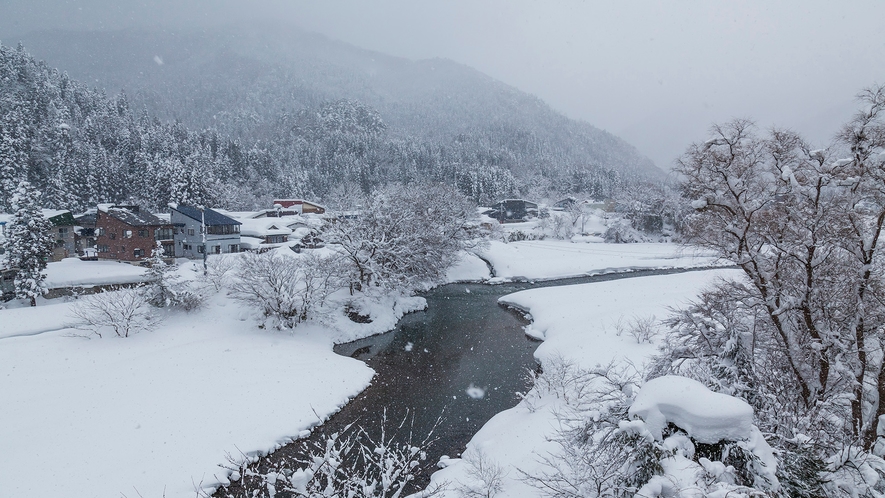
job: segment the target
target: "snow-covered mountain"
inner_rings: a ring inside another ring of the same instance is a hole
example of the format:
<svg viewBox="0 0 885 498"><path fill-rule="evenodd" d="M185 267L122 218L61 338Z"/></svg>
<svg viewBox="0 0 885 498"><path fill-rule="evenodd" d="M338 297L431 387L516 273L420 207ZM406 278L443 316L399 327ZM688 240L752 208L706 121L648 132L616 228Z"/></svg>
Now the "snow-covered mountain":
<svg viewBox="0 0 885 498"><path fill-rule="evenodd" d="M412 61L366 50L290 27L252 24L207 30L181 31L107 31L85 32L56 31L36 32L20 37L31 54L88 85L105 89L110 96L124 89L134 108L145 105L150 113L165 119L177 119L192 128L213 127L230 136L252 139L268 138L281 121L301 110L342 98L356 100L378 110L392 135L409 136L441 142L463 140L488 143L491 148L510 150L520 158L506 166L517 176L524 177L542 168L596 168L657 179L664 173L629 144L609 133L557 113L539 99L456 62L442 59ZM7 45L18 40L3 40Z"/></svg>

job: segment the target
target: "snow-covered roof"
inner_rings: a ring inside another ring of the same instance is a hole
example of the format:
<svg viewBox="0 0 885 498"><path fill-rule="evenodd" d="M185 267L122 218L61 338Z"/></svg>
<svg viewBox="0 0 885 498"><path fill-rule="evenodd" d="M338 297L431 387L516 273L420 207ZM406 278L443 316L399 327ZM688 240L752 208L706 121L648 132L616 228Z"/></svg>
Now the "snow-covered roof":
<svg viewBox="0 0 885 498"><path fill-rule="evenodd" d="M235 225L240 224L240 222L228 216L210 208L201 209L194 207L181 204L169 204L171 208L192 219L199 221L204 221L206 226Z"/></svg>
<svg viewBox="0 0 885 498"><path fill-rule="evenodd" d="M145 210L142 210L137 206L128 205L124 206L101 204L98 207L101 212L104 212L131 226L163 226L168 224L151 213Z"/></svg>
<svg viewBox="0 0 885 498"><path fill-rule="evenodd" d="M262 215L265 211L232 211L217 209L217 211L226 215L230 217L241 221L245 219L250 219L258 217Z"/></svg>
<svg viewBox="0 0 885 498"><path fill-rule="evenodd" d="M255 249L259 248L263 244L263 239L249 236L243 236L241 233L240 242L240 248L244 250Z"/></svg>
<svg viewBox="0 0 885 498"><path fill-rule="evenodd" d="M42 213L45 218L49 219L67 213L71 213L69 212L71 211L67 210L41 209Z"/></svg>
<svg viewBox="0 0 885 498"><path fill-rule="evenodd" d="M241 236L264 237L271 235L288 235L292 233L292 230L286 226L280 218L260 218L258 219L244 219L240 230Z"/></svg>

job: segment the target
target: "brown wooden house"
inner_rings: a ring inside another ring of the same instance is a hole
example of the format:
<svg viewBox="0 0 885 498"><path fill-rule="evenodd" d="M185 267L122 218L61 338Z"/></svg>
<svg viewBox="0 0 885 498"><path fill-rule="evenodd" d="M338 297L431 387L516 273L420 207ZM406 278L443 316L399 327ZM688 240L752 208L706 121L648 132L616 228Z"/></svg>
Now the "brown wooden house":
<svg viewBox="0 0 885 498"><path fill-rule="evenodd" d="M150 257L153 250L160 241L167 256L174 256L173 226L168 222L164 221L152 214L133 205L104 205L99 207L96 220L96 239L97 255L99 259L110 259L126 261L138 261Z"/></svg>
<svg viewBox="0 0 885 498"><path fill-rule="evenodd" d="M307 214L311 213L320 214L325 214L326 208L318 204L301 199L277 199L273 201L274 205L291 212L282 214L284 216L288 214Z"/></svg>

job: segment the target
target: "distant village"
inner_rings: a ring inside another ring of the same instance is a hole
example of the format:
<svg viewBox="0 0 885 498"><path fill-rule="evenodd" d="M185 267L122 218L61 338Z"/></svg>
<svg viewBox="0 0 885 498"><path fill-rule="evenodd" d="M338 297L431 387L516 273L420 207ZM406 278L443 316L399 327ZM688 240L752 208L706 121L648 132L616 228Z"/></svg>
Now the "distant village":
<svg viewBox="0 0 885 498"><path fill-rule="evenodd" d="M325 247L325 241L321 238L322 226L330 218L356 215L356 213L328 213L323 205L303 199L275 199L272 207L253 211L232 211L180 204L169 204L169 213L153 213L137 205L125 204L101 204L76 216L68 210L42 209L43 216L51 223L50 235L54 245L48 262L57 262L73 256L87 261L108 260L145 265L155 249L162 248L164 258L202 259L204 255L237 253L246 251L263 252L280 247L288 247L295 251ZM547 206L523 199L506 199L482 209L484 224L511 223L546 217L549 211L568 211L578 207L613 211L617 209L612 201L578 201L571 196ZM5 238L12 215L0 213L0 296L10 297L14 292L15 269L7 266L3 257ZM649 226L648 214L632 219L637 228L653 230L661 224L661 217L655 215Z"/></svg>
<svg viewBox="0 0 885 498"><path fill-rule="evenodd" d="M48 262L56 262L69 257L78 257L84 260L113 260L138 264L149 258L159 245L167 258L202 259L204 251L208 254L223 254L250 251L262 252L286 245L296 251L323 247L323 242L318 235L327 208L319 204L301 199L280 199L274 201L272 208L247 212L235 212L178 204L170 204L170 213L154 214L135 205L102 204L77 216L66 210L42 210L44 216L51 224L51 239L55 242ZM0 265L0 295L13 292L14 269ZM0 255L2 252L11 215L0 214Z"/></svg>

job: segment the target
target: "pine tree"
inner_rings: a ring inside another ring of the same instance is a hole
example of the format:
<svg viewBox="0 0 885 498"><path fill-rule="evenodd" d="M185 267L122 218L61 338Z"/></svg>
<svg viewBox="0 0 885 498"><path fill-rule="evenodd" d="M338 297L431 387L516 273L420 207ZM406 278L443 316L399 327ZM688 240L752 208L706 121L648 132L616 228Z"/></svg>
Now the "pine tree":
<svg viewBox="0 0 885 498"><path fill-rule="evenodd" d="M11 96L0 101L0 142L0 212L7 210L12 211L11 199L16 190L20 180L25 179L28 165L28 148L24 108L23 104Z"/></svg>
<svg viewBox="0 0 885 498"><path fill-rule="evenodd" d="M7 257L10 267L18 270L14 281L16 297L20 299L30 299L31 306L36 306L36 297L41 296L46 292L44 271L52 249L52 239L50 233L51 223L42 215L39 203L40 193L26 181L21 181L11 201L14 213L8 233L7 250Z"/></svg>

